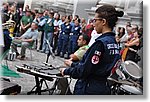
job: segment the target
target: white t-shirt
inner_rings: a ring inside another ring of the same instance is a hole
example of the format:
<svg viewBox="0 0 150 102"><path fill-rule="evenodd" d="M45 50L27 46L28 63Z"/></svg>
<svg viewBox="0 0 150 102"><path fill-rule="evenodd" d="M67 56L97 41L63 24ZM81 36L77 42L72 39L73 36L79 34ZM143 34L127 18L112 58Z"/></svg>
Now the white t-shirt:
<svg viewBox="0 0 150 102"><path fill-rule="evenodd" d="M93 30L91 34L91 38L89 44L88 43L89 47L96 41L94 40L103 34L97 34L96 30Z"/></svg>
<svg viewBox="0 0 150 102"><path fill-rule="evenodd" d="M62 21L60 20L56 21L58 20L54 20L54 26L56 26L60 27L62 23Z"/></svg>

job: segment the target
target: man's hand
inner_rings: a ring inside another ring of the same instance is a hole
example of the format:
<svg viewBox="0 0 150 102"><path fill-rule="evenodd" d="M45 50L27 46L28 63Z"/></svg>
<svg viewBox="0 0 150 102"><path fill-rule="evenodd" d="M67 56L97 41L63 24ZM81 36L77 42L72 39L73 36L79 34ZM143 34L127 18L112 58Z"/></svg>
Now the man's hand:
<svg viewBox="0 0 150 102"><path fill-rule="evenodd" d="M67 68L60 68L60 72L62 75L63 77L64 75L64 70Z"/></svg>
<svg viewBox="0 0 150 102"><path fill-rule="evenodd" d="M74 56L74 54L72 54L68 57L73 58Z"/></svg>
<svg viewBox="0 0 150 102"><path fill-rule="evenodd" d="M21 26L22 30L23 30L27 29L23 26Z"/></svg>
<svg viewBox="0 0 150 102"><path fill-rule="evenodd" d="M74 63L70 60L66 60L64 61L65 65L70 66L72 65L70 64Z"/></svg>

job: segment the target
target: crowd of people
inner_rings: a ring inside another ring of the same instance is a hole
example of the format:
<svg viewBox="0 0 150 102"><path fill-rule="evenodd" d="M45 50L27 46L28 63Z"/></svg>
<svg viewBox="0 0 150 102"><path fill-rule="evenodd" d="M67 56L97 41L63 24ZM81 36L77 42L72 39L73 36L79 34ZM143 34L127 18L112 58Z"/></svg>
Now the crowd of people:
<svg viewBox="0 0 150 102"><path fill-rule="evenodd" d="M37 31L38 29L38 35L34 42L34 46L33 47L39 52L48 54L49 50L48 45L46 41L47 39L50 43L52 48L53 54L54 52L56 56L59 56L63 58L69 58L69 55L73 54L79 47L77 43L78 37L82 34L86 34L90 38L92 38L89 44L90 47L94 42L94 40L102 34L97 34L92 19L90 19L88 23L87 23L85 18L80 18L79 15L75 15L73 18L72 15L61 15L57 13L52 10L44 9L46 10L31 10L29 6L27 4L24 12L22 8L18 8L16 2L14 2L14 3L10 5L9 3L3 3L2 16L2 22L4 23L10 19L16 22L16 24L14 28L14 37L21 37L31 26L32 22L36 23L38 26ZM142 28L140 28L135 24L131 25L131 23L127 21L126 27L119 27L114 30L115 33L116 31L116 40L120 45L120 51L124 60L131 60L135 62L139 61L138 60L137 57L137 53L136 53L139 48L141 48L142 39ZM25 54L20 57L25 58ZM19 55L18 51L16 55Z"/></svg>
<svg viewBox="0 0 150 102"><path fill-rule="evenodd" d="M10 5L7 3L3 3L3 7L2 12L3 23L11 19L17 23L14 29L14 38L12 41L12 45L11 47L22 60L25 59L25 50L29 45L33 47L39 52L48 54L50 50L49 49L47 41L49 42L53 52L57 56L68 59L70 59L65 61L65 64L71 68L64 69L66 68L61 68L61 75L69 75L73 78L78 79L75 87L74 94L110 94L110 90L107 84L107 78L110 74L111 70L115 64L120 58L120 54L123 61L127 60L131 60L137 63L140 59L137 53L139 49L143 47L142 41L143 39L143 29L138 27L138 25L127 22L126 27L119 27L115 29L116 23L119 17L123 17L123 12L119 11L116 11L114 7L109 5L105 5L98 8L95 15L94 19L92 19L87 23L85 18L80 18L79 15L71 16L73 15L61 15L57 13L52 10L44 9L46 10L31 10L27 4L24 12L21 8L17 8L16 3ZM17 44L21 44L21 54L19 54L16 48ZM96 90L100 88L102 90Z"/></svg>
<svg viewBox="0 0 150 102"><path fill-rule="evenodd" d="M16 22L16 24L14 32L14 37L21 37L31 26L32 22L36 23L38 26L38 33L39 33L34 45L34 46L38 52L47 53L45 54L49 53L49 49L47 44L46 41L47 40L49 41L53 49L52 50L56 55L62 57L69 58L69 55L73 54L78 48L77 42L79 35L83 34L87 34L91 39L91 32L92 32L94 28L92 20L89 21L89 24L87 24L85 18L81 18L77 15L76 14L73 18L72 15L60 15L60 14L55 12L52 10L46 10L48 9L42 10L31 10L27 4L24 12L21 8L17 8L17 6L15 3L11 5L10 5L7 3L3 3L3 8L2 10L3 14L2 19L3 17L3 23L11 19L12 20Z"/></svg>

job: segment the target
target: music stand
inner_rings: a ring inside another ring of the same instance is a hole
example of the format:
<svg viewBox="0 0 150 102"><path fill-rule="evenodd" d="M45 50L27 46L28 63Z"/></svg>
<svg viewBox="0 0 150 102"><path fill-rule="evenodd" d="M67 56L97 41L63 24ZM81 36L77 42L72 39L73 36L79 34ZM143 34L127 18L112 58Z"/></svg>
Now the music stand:
<svg viewBox="0 0 150 102"><path fill-rule="evenodd" d="M53 58L54 59L55 58L55 54L53 53L52 48L50 45L49 41L46 39L46 43L48 44L49 49L49 53L47 54L46 63L48 63L49 58L50 54Z"/></svg>

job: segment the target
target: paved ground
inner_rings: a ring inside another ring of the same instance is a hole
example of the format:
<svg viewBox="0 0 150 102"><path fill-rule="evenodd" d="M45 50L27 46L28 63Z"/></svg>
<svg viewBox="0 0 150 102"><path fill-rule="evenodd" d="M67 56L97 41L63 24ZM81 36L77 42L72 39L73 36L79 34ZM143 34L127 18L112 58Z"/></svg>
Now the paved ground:
<svg viewBox="0 0 150 102"><path fill-rule="evenodd" d="M23 73L17 72L16 67L15 69L15 65L30 64L38 65L41 64L46 61L46 54L35 51L37 50L32 50L32 61L30 56L30 52L27 48L26 55L27 58L24 60L15 59L15 61L8 61L8 64L10 68L18 73L23 77L19 78L14 78L12 77L8 79L12 80L10 81L18 84L21 86L21 93L19 93L23 95L26 94L31 90L35 84L35 81L34 76ZM51 56L49 59L49 63L56 67L64 65L63 64L64 59L59 57L56 57L54 60ZM47 81L47 82L49 86L49 87L53 87L52 86L55 80L53 81ZM42 87L45 88L45 85ZM47 93L42 93L45 94L49 94ZM20 48L19 49L20 51Z"/></svg>
<svg viewBox="0 0 150 102"><path fill-rule="evenodd" d="M28 94L26 93L28 92L32 89L35 84L35 81L34 76L23 73L21 73L17 72L16 67L15 69L15 65L30 64L38 65L41 64L46 61L46 54L35 51L37 50L32 50L32 61L30 56L30 52L27 48L26 55L27 58L24 60L15 59L15 61L8 61L8 64L10 68L18 73L23 77L19 78L14 78L12 77L8 79L12 80L10 81L18 84L21 86L21 93L19 94L24 95ZM63 64L64 59L59 57L56 57L54 60L51 56L49 59L49 64L51 64L56 67L64 65ZM53 81L47 81L49 87L53 87L51 86L53 85L55 80ZM73 88L75 87L73 87L75 83L74 79L70 85L71 89L72 92L73 90ZM142 55L142 51L143 50L139 51L139 55L141 55L142 57L143 53ZM138 63L141 68L142 68L142 61L139 63ZM46 95L49 93L43 93L41 94L46 94ZM45 88L45 85L42 87ZM57 92L53 93L56 94L57 94ZM20 48L19 49L20 51Z"/></svg>

